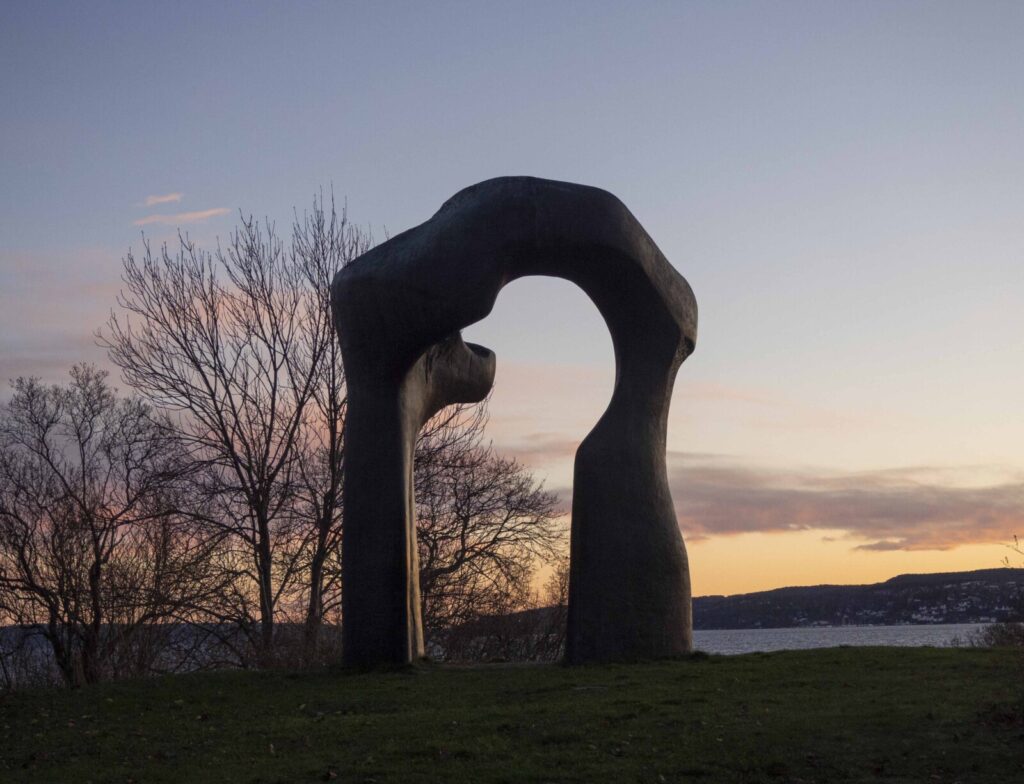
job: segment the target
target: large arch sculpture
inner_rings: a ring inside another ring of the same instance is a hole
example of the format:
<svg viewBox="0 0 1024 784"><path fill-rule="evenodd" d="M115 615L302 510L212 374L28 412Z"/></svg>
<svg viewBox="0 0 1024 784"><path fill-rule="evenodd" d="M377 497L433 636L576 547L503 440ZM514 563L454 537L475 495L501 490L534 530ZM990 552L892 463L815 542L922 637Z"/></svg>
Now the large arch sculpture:
<svg viewBox="0 0 1024 784"><path fill-rule="evenodd" d="M488 349L463 342L460 330L488 316L502 287L518 277L536 275L560 277L576 283L597 306L611 332L616 364L614 391L607 409L577 450L573 486L569 604L566 659L570 662L637 659L687 652L693 643L688 559L672 505L665 465L667 416L676 371L695 346L697 310L693 293L629 210L612 194L592 187L526 177L504 177L483 182L456 193L430 220L377 246L340 271L332 283L332 302L348 383L344 492L343 587L343 645L346 664L405 663L423 655L411 461L417 435L427 419L447 404L482 400L493 385L495 357Z"/></svg>

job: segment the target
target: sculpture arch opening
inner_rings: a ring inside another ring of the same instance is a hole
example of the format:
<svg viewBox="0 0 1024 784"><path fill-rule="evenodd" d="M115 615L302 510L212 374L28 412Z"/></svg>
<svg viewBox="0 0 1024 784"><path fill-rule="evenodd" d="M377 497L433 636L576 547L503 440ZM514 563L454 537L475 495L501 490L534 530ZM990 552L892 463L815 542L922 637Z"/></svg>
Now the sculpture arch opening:
<svg viewBox="0 0 1024 784"><path fill-rule="evenodd" d="M465 341L488 346L497 356L495 383L488 402L489 422L486 434L512 456L520 456L541 477L546 474L545 484L563 494L563 500L568 501L572 478L571 462L577 447L606 409L614 388L615 366L612 341L600 315L585 293L572 283L556 278L538 276L516 279L502 289L489 316L462 331Z"/></svg>
<svg viewBox="0 0 1024 784"><path fill-rule="evenodd" d="M533 276L516 279L502 289L489 316L463 330L464 341L485 345L498 357L494 385L486 402L487 422L484 437L502 458L515 458L545 490L558 495L557 519L553 523L563 548L564 561L545 563L534 561L529 586L553 605L559 596L551 579L562 573L568 578L568 542L574 459L577 448L607 407L614 388L615 364L611 338L597 308L577 285L559 278ZM452 652L432 646L430 587L423 581L424 621L428 653L443 651L446 660ZM562 611L544 617L552 634L557 629L564 641L566 593L561 593ZM424 558L424 522L417 518L420 557ZM417 483L417 509L421 519L421 486ZM429 579L426 564L421 562L421 579Z"/></svg>
<svg viewBox="0 0 1024 784"><path fill-rule="evenodd" d="M408 662L422 654L412 481L412 450L421 425L445 405L482 400L494 382L495 355L486 348L463 342L459 330L486 317L505 284L530 274L563 278L580 287L597 307L609 330L615 357L615 383L608 407L577 450L573 482L567 658L569 662L648 658L687 652L692 644L689 574L685 548L676 522L666 476L665 449L668 410L676 371L695 346L697 311L692 291L625 206L612 195L597 188L525 177L489 180L456 193L430 220L381 244L338 273L332 287L332 303L349 385L345 473L345 534L343 542L343 637L345 662L356 665Z"/></svg>

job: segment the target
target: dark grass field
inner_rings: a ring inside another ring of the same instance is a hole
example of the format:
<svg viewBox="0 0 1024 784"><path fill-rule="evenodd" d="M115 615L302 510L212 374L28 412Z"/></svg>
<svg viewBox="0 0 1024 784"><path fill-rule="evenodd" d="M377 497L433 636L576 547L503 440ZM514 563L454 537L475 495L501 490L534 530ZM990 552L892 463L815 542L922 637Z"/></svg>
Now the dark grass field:
<svg viewBox="0 0 1024 784"><path fill-rule="evenodd" d="M419 667L399 672L313 674L224 672L109 684L74 692L51 690L10 695L0 701L0 780L15 782L556 782L1024 782L1024 680L1018 652L974 649L845 648L725 657L703 657L646 664L573 668L546 666Z"/></svg>

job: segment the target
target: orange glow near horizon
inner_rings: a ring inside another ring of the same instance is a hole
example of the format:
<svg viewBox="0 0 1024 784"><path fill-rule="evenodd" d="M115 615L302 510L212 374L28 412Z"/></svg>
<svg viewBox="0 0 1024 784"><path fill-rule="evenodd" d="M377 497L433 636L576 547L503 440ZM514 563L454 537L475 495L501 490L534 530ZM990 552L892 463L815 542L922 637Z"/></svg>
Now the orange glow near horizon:
<svg viewBox="0 0 1024 784"><path fill-rule="evenodd" d="M1005 543L973 544L942 550L889 551L883 552L855 550L856 542L848 539L836 539L831 531L803 531L790 533L752 534L709 537L685 542L688 553L693 597L745 594L787 587L822 585L855 585L879 583L900 575L970 571L1005 567L1008 558L1010 567L1024 567L1024 557L1016 556ZM551 572L551 567L541 566L534 576L534 589L541 593ZM567 532L571 520L567 514L563 519Z"/></svg>
<svg viewBox="0 0 1024 784"><path fill-rule="evenodd" d="M1012 554L1004 544L965 545L947 550L931 550L872 552L854 550L855 542L843 539L829 541L827 535L835 532L804 531L784 534L750 534L714 537L687 543L694 596L740 594L791 586L830 584L867 584L881 582L900 574L950 572L1002 567L1005 558Z"/></svg>

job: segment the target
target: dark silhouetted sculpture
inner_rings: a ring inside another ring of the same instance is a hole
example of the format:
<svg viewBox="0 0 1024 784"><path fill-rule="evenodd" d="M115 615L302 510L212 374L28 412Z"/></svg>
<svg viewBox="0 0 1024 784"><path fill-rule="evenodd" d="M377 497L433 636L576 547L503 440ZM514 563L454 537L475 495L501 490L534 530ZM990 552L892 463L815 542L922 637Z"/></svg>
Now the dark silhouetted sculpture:
<svg viewBox="0 0 1024 784"><path fill-rule="evenodd" d="M460 330L488 316L503 285L529 275L555 276L574 282L594 301L610 330L616 361L615 387L609 406L577 450L573 490L569 602L566 659L572 663L650 658L687 652L692 646L691 596L687 556L670 497L665 464L667 418L675 374L696 343L697 308L693 293L629 210L613 195L592 187L525 177L488 180L456 193L430 220L375 247L339 272L332 285L332 302L348 383L344 488L343 591L343 641L345 662L352 665L407 663L423 654L411 461L418 432L427 419L448 404L483 400L494 382L495 357L488 349L462 342Z"/></svg>

